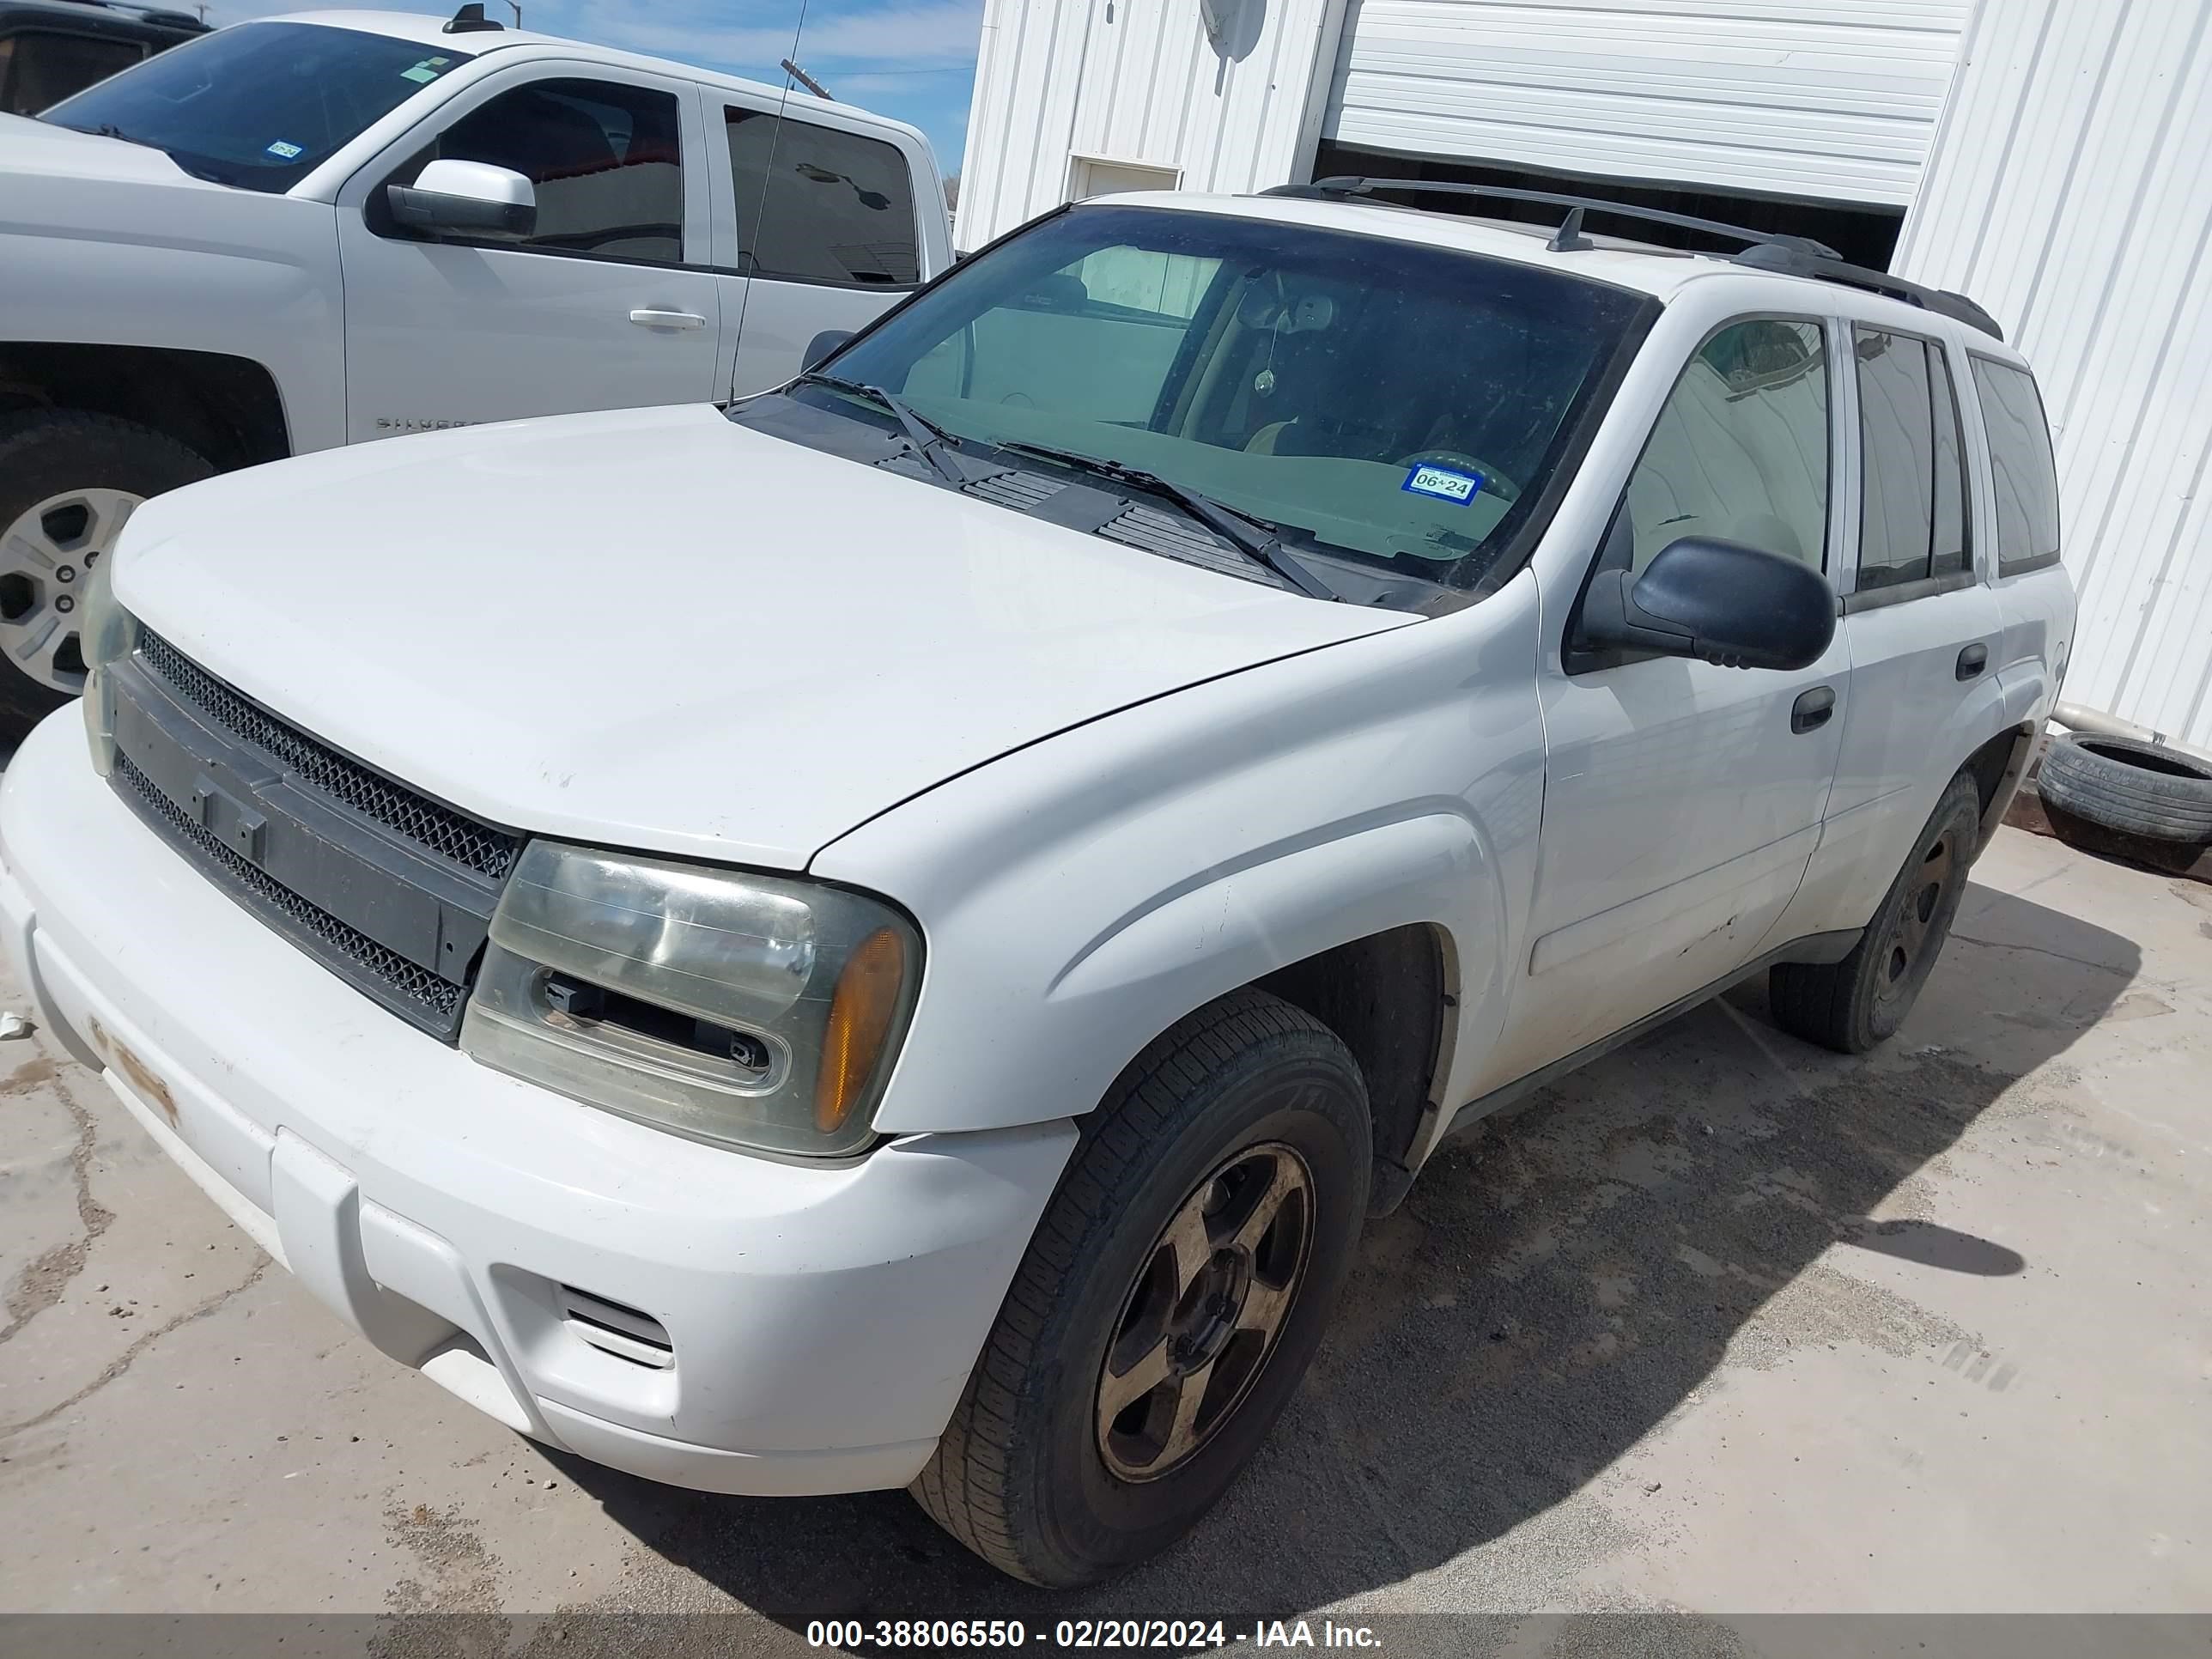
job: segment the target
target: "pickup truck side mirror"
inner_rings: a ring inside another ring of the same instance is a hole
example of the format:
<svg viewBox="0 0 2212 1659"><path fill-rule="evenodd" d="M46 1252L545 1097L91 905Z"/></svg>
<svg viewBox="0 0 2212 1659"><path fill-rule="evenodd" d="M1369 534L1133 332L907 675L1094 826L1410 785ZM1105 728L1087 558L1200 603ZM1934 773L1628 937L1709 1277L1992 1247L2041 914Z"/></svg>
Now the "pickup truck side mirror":
<svg viewBox="0 0 2212 1659"><path fill-rule="evenodd" d="M413 186L387 185L387 202L397 223L417 231L480 239L522 240L534 234L537 211L532 183L520 173L489 164L454 159L435 159L425 165Z"/></svg>
<svg viewBox="0 0 2212 1659"><path fill-rule="evenodd" d="M1583 605L1581 643L1587 647L1613 648L1705 659L1726 666L1793 670L1808 666L1826 652L1833 636L1838 606L1833 591L1821 574L1802 562L1739 544L1691 536L1663 547L1640 576L1619 569L1600 571L1593 579Z"/></svg>
<svg viewBox="0 0 2212 1659"><path fill-rule="evenodd" d="M817 332L809 342L803 355L801 368L810 370L817 366L854 337L854 330L827 329Z"/></svg>

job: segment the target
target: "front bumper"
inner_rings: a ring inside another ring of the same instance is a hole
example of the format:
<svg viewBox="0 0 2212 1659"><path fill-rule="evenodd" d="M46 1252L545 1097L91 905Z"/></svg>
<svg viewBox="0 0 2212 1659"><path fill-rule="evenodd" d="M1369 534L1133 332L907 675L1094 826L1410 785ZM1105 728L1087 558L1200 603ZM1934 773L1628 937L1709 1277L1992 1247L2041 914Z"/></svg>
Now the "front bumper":
<svg viewBox="0 0 2212 1659"><path fill-rule="evenodd" d="M603 1113L489 1070L393 1016L304 956L216 888L145 827L91 770L73 707L49 718L22 745L0 787L0 924L46 1025L107 1081L135 1119L258 1243L377 1347L523 1433L617 1468L684 1486L757 1494L820 1493L904 1486L928 1460L1076 1138L1066 1121L1000 1132L903 1137L846 1164L804 1165L710 1148ZM664 1329L672 1363L643 1365L592 1341L572 1291L647 1316Z"/></svg>

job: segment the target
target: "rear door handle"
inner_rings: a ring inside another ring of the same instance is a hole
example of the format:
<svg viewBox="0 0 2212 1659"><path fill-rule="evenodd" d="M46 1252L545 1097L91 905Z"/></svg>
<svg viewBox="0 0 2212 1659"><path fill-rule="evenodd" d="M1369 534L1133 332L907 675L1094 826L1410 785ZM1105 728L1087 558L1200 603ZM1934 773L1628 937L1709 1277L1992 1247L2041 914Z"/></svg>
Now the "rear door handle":
<svg viewBox="0 0 2212 1659"><path fill-rule="evenodd" d="M1832 687L1822 685L1806 690L1796 698L1792 707L1790 726L1793 734L1803 734L1814 731L1827 723L1833 713L1836 697Z"/></svg>
<svg viewBox="0 0 2212 1659"><path fill-rule="evenodd" d="M1988 649L1985 644L1975 643L1966 647L1959 652L1954 668L1954 678L1960 682L1971 680L1984 671L1988 659Z"/></svg>
<svg viewBox="0 0 2212 1659"><path fill-rule="evenodd" d="M640 326L681 331L696 330L704 326L707 319L702 314L653 307L639 307L629 311L629 320Z"/></svg>

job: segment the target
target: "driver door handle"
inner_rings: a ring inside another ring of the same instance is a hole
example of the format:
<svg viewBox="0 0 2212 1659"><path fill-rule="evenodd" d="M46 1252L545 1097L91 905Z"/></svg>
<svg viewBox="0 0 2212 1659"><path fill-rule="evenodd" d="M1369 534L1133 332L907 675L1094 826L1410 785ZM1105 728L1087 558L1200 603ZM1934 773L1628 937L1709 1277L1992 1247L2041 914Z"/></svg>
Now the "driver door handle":
<svg viewBox="0 0 2212 1659"><path fill-rule="evenodd" d="M707 319L700 313L653 307L640 307L629 310L629 319L631 323L641 326L681 331L696 330L704 326Z"/></svg>
<svg viewBox="0 0 2212 1659"><path fill-rule="evenodd" d="M1796 699L1791 710L1790 729L1795 735L1808 733L1824 726L1832 717L1835 703L1835 695L1832 687L1822 685L1806 690Z"/></svg>

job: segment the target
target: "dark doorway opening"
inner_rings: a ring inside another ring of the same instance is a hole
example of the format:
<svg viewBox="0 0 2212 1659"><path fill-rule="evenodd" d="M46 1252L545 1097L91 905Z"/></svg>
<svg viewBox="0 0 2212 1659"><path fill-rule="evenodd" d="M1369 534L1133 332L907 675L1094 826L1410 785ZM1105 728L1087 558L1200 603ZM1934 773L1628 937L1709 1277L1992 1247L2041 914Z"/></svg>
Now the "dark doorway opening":
<svg viewBox="0 0 2212 1659"><path fill-rule="evenodd" d="M1636 181L1487 165L1480 162L1366 149L1323 141L1319 147L1312 177L1352 175L1452 181L1595 197L1742 226L1749 229L1808 236L1831 246L1852 264L1887 270L1903 221L1903 210L1734 191L1701 185ZM1701 252L1734 252L1734 246L1671 227L1590 215L1591 231ZM1529 223L1556 224L1559 213L1535 204L1429 196L1420 205L1436 210Z"/></svg>

